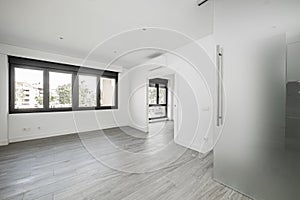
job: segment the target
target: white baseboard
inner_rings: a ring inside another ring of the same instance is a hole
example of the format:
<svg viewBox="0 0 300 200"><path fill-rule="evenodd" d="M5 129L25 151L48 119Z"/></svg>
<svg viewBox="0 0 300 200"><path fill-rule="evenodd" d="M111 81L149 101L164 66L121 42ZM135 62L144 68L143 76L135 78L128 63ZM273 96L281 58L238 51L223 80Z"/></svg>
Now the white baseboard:
<svg viewBox="0 0 300 200"><path fill-rule="evenodd" d="M177 138L175 138L174 141L175 143L182 146L196 151L200 153L204 153L206 152L202 152L201 147L201 145L192 144L191 145L189 141L184 141Z"/></svg>
<svg viewBox="0 0 300 200"><path fill-rule="evenodd" d="M0 141L0 146L4 146L8 145L8 141L6 140L4 141Z"/></svg>
<svg viewBox="0 0 300 200"><path fill-rule="evenodd" d="M31 140L47 138L52 137L61 136L66 135L79 133L73 130L75 129L69 129L71 130L66 130L58 132L45 134L43 135L29 135L17 137L9 138L9 143L19 142ZM118 128L115 126L107 126L107 127L100 129L96 129L84 130L78 132L80 133L90 132L92 131L103 130L113 128Z"/></svg>
<svg viewBox="0 0 300 200"><path fill-rule="evenodd" d="M148 128L146 127L134 126L136 125L131 124L129 125L128 126L135 129L136 129L145 133L148 133Z"/></svg>
<svg viewBox="0 0 300 200"><path fill-rule="evenodd" d="M212 177L214 181L215 181L220 184L229 188L236 192L241 194L249 198L250 199L255 199L254 197L243 192L242 192L234 187L221 181L216 178L215 178L214 174L213 177Z"/></svg>
<svg viewBox="0 0 300 200"><path fill-rule="evenodd" d="M19 142L31 140L47 138L51 137L60 136L64 135L75 134L74 130L70 131L71 130L64 130L66 131L55 133L53 133L45 135L33 135L17 137L9 138L9 143Z"/></svg>
<svg viewBox="0 0 300 200"><path fill-rule="evenodd" d="M10 143L26 141L30 140L41 139L51 137L67 135L71 134L75 134L77 133L73 131L75 130L73 129L69 130L66 130L54 133L50 133L41 135L28 135L16 137L9 138L9 141L0 141L0 146L3 145L7 145ZM128 126L143 132L146 133L148 132L148 128L146 127L141 127L131 124L129 125L123 125L119 127L126 126ZM80 133L88 132L93 131L108 129L113 128L118 128L115 126L108 126L102 129L90 130L80 131ZM178 143L180 143L179 141ZM184 146L183 144L182 146Z"/></svg>

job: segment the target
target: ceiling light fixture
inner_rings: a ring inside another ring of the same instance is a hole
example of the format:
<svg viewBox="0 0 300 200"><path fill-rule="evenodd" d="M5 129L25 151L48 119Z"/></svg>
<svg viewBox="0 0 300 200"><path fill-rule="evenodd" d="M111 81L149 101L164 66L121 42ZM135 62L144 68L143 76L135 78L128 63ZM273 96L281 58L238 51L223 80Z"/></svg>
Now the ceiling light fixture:
<svg viewBox="0 0 300 200"><path fill-rule="evenodd" d="M60 36L59 39L62 40L64 39L63 36Z"/></svg>

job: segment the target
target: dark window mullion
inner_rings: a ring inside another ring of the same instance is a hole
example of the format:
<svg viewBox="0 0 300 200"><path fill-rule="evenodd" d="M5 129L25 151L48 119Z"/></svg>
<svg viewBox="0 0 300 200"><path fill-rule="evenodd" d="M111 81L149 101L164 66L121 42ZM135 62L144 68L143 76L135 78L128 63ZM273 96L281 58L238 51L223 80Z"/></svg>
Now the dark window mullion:
<svg viewBox="0 0 300 200"><path fill-rule="evenodd" d="M79 82L77 73L73 73L72 76L72 84L73 82L72 87L72 108L73 110L77 110L79 106Z"/></svg>
<svg viewBox="0 0 300 200"><path fill-rule="evenodd" d="M10 112L14 111L15 109L15 84L16 86L15 81L15 67L13 67L11 66L9 70L10 70L10 76L9 74L10 84L10 91L9 89L10 95L9 95L10 97L10 101L9 99L10 105Z"/></svg>
<svg viewBox="0 0 300 200"><path fill-rule="evenodd" d="M118 74L115 78L115 97L114 102L115 100L115 105L112 107L117 108L118 108L118 89L119 81Z"/></svg>
<svg viewBox="0 0 300 200"><path fill-rule="evenodd" d="M43 82L43 105L45 110L48 110L50 106L49 105L49 69L48 71L47 69L43 71L44 76L43 79L44 79Z"/></svg>
<svg viewBox="0 0 300 200"><path fill-rule="evenodd" d="M154 85L156 86L157 97L156 95L157 98L156 101L156 104L159 104L159 84Z"/></svg>
<svg viewBox="0 0 300 200"><path fill-rule="evenodd" d="M101 89L100 84L101 84L100 81L100 76L97 76L97 87L96 96L97 106L96 104L98 110L101 106L100 104L101 98L101 91L100 87Z"/></svg>

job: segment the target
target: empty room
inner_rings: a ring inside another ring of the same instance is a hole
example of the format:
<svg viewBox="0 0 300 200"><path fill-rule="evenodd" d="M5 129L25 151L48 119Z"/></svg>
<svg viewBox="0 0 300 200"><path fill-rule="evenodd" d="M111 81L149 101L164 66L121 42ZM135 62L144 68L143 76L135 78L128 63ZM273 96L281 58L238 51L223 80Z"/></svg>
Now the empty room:
<svg viewBox="0 0 300 200"><path fill-rule="evenodd" d="M300 157L300 0L136 0L51 0L0 0L0 200L81 200L85 199L98 200L299 200Z"/></svg>

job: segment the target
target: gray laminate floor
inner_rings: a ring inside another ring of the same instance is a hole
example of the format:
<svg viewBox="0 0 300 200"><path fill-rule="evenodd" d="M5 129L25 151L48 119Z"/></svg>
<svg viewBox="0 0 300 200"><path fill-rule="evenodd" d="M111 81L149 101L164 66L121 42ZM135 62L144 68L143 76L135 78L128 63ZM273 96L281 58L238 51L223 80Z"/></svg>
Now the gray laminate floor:
<svg viewBox="0 0 300 200"><path fill-rule="evenodd" d="M114 128L103 131L96 131L17 143L11 144L0 148L0 199L69 199L74 200L78 199L131 200L166 200L170 199L191 200L201 199L206 200L214 200L229 199L236 200L249 199L212 180L212 154L202 155L174 144L173 139L173 125L171 121L166 123L155 123L150 125L150 133L146 134L129 127Z"/></svg>

